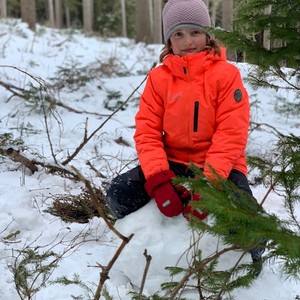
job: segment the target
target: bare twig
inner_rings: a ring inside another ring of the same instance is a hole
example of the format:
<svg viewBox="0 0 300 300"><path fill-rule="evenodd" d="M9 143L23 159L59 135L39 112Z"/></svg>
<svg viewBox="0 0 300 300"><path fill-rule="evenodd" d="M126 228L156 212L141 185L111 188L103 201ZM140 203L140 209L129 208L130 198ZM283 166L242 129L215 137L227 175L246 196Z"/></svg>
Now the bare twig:
<svg viewBox="0 0 300 300"><path fill-rule="evenodd" d="M109 273L114 264L126 245L131 239L133 236L133 234L132 234L126 239L128 240L122 242L115 254L107 266L101 266L102 270L100 277L99 283L94 297L94 300L99 300L101 295L101 292L103 288L105 282L109 277Z"/></svg>
<svg viewBox="0 0 300 300"><path fill-rule="evenodd" d="M94 171L97 177L103 178L106 179L104 178L108 178L104 175L92 165L90 161L87 161L86 164L87 165Z"/></svg>
<svg viewBox="0 0 300 300"><path fill-rule="evenodd" d="M94 300L96 300L100 299L101 293L102 290L105 282L109 277L109 273L111 269L126 245L127 245L133 236L133 234L132 234L128 237L126 237L119 232L112 224L107 217L100 204L99 204L97 196L94 191L89 181L82 176L78 170L74 167L71 168L76 172L76 173L80 179L85 185L91 196L92 201L94 205L97 209L99 213L99 214L103 219L107 225L109 229L113 231L122 241L122 242L118 249L111 260L107 266L101 266L102 270L96 292L94 298Z"/></svg>
<svg viewBox="0 0 300 300"><path fill-rule="evenodd" d="M282 135L282 133L275 128L276 127L269 125L271 124L263 123L259 123L251 121L251 126L255 128L252 128L251 131L252 131L256 129L258 129L263 126L270 128L277 136L277 137L281 137Z"/></svg>
<svg viewBox="0 0 300 300"><path fill-rule="evenodd" d="M117 108L112 114L108 116L106 120L97 128L89 135L91 136L84 136L84 138L80 145L76 148L73 154L69 156L67 160L66 160L61 164L66 165L72 161L77 155L81 150L91 139L112 117L126 105L135 93L143 84L146 80L148 76L147 74L144 79L142 81L132 92L128 97L122 104L122 105ZM154 64L153 67L155 66Z"/></svg>
<svg viewBox="0 0 300 300"><path fill-rule="evenodd" d="M11 84L6 83L2 81L0 81L0 86L2 86L6 89L11 92L13 96L17 96L21 98L23 97L23 95L24 89L22 89L18 87ZM5 102L9 102L9 100L13 97L11 97Z"/></svg>
<svg viewBox="0 0 300 300"><path fill-rule="evenodd" d="M72 168L78 176L80 179L85 185L87 189L91 196L92 201L94 205L97 209L99 213L100 216L102 217L109 229L113 231L120 239L124 241L128 241L128 238L122 235L112 224L107 217L101 206L98 201L98 198L93 189L89 181L73 166L72 167Z"/></svg>
<svg viewBox="0 0 300 300"><path fill-rule="evenodd" d="M48 169L50 173L57 173L62 174L71 179L77 181L81 180L80 179L76 174L67 168L58 164L50 164L39 161L33 161L34 164L42 166L44 168Z"/></svg>
<svg viewBox="0 0 300 300"><path fill-rule="evenodd" d="M109 115L107 114L101 114L96 112L92 112L84 110L78 110L74 108L69 106L61 101L56 100L55 105L62 107L67 110L74 113L79 114L86 114L93 115L101 117L106 117Z"/></svg>
<svg viewBox="0 0 300 300"><path fill-rule="evenodd" d="M38 77L34 76L27 72L17 67L9 65L0 65L0 68L9 68L14 69L26 75L35 81L41 86L45 86L44 82L45 82L44 80ZM21 90L20 88L19 90Z"/></svg>
<svg viewBox="0 0 300 300"><path fill-rule="evenodd" d="M139 290L138 300L142 300L142 295L146 279L150 264L152 259L151 255L148 255L147 253L147 249L145 249L144 254L144 255L146 258L146 265L144 271L142 280L141 285L140 292Z"/></svg>
<svg viewBox="0 0 300 300"><path fill-rule="evenodd" d="M28 92L25 88L21 88L12 84L9 84L1 80L0 81L0 86L2 86L7 90L11 92L13 94L5 101L8 102L15 96L27 100L29 99L26 99L26 93ZM36 77L21 69L13 66L5 65L0 65L0 68L11 68L23 73L28 76L39 84L40 88L40 91L44 91L48 92L49 88L50 89L54 87L47 83L42 79L37 77ZM55 105L58 106L62 107L67 110L74 113L81 114L87 114L94 115L102 117L106 117L109 115L105 114L101 114L96 112L91 112L83 110L77 110L58 100L54 97L50 97L55 101Z"/></svg>
<svg viewBox="0 0 300 300"><path fill-rule="evenodd" d="M120 110L124 107L134 94L146 80L147 76L146 76L140 84L134 90L128 97L124 103L119 107L110 115L107 118L104 122L90 134L90 136L86 136L86 134L85 133L84 138L80 145L76 148L72 155L71 155L61 164L66 165L72 161L77 155L81 150L90 140L110 119Z"/></svg>
<svg viewBox="0 0 300 300"><path fill-rule="evenodd" d="M42 95L41 91L40 89L41 99L43 99L43 103L42 108L43 112L44 120L46 131L47 138L49 143L51 154L53 158L55 163L57 164L58 163L56 157L55 153L54 152L53 146L50 135L50 131L48 125L48 118L46 110L44 104L44 99Z"/></svg>

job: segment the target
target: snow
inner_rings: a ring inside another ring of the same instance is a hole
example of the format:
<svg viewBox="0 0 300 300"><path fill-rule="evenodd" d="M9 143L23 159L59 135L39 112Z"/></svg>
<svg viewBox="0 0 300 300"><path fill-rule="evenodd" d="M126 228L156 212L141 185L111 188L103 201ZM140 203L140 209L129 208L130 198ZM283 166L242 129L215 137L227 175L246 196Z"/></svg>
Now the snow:
<svg viewBox="0 0 300 300"><path fill-rule="evenodd" d="M102 124L101 128L82 149L68 167L74 166L95 185L103 189L106 183L118 173L125 171L137 163L133 139L134 127L134 118L143 84L137 89L125 110L121 110L104 124L106 118L113 112L103 107L106 98L110 91L119 91L121 100L125 101L128 97L143 81L147 72L158 59L162 45L146 45L124 38L104 39L100 37L86 37L78 31L56 30L39 26L36 33L31 32L26 25L18 20L0 20L0 81L22 88L28 88L28 82L39 88L39 79L51 84L51 78L58 80L58 70L70 67L98 72L95 78L80 88L66 87L61 91L55 91L55 97L67 106L86 113L75 113L59 105L46 121L55 158L60 164L74 151L83 140L85 129L89 135ZM106 225L103 219L95 217L85 224L65 222L45 211L51 204L54 195L79 194L84 186L82 182L77 182L49 173L42 166L33 174L19 164L0 156L0 274L0 299L20 299L15 288L12 269L20 260L20 250L30 247L42 253L50 249L63 256L44 287L37 292L33 299L44 300L63 300L82 295L82 299L89 299L96 290L100 277L101 267L109 263L122 242ZM205 256L213 254L217 247L222 248L222 242L205 234L200 240L198 233L190 229L189 225L183 217L167 218L160 213L153 201L136 212L116 222L115 227L124 236L134 235L118 258L111 271L105 286L112 299L131 299L131 291L139 292L146 263L144 252L152 257L143 292L149 296L161 290L159 285L170 280L168 271L164 267L173 266L188 267L194 253L199 247ZM50 164L54 162L46 131L45 118L42 112L37 112L21 98L11 96L10 92L0 86L1 113L0 118L0 134L13 131L14 139L20 138L24 141L23 152L28 158L39 159ZM280 268L280 261L274 260L265 265L261 274L249 288L236 290L230 295L239 300L254 300L295 299L300 293L300 283L283 275ZM276 113L274 101L279 96L295 101L296 97L292 92L256 89L246 84L252 103L252 121L270 125L285 134L292 133L299 136L300 128L297 116L284 117ZM264 155L275 146L276 137L265 124L263 130L253 130L249 138L247 153ZM265 210L287 219L281 196L271 193L264 205ZM241 256L242 252L232 251L221 259L218 268L223 269L234 264ZM75 284L67 286L51 283L62 275L72 280L76 274L84 285ZM258 201L264 197L268 187L256 186L251 189ZM237 64L245 79L252 67L247 64ZM198 293L188 289L182 296L188 299L199 299ZM87 165L87 161L107 177L101 178ZM241 259L246 262L251 261L248 254ZM126 144L116 143L121 138Z"/></svg>

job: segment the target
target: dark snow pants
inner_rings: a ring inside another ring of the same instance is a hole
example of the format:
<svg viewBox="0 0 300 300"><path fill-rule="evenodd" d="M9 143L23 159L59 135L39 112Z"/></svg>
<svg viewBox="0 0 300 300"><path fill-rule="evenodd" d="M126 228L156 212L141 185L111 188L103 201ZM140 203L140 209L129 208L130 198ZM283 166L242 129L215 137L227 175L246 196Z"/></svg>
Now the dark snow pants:
<svg viewBox="0 0 300 300"><path fill-rule="evenodd" d="M106 201L110 209L116 218L121 218L137 210L149 202L151 200L144 187L146 181L140 166L138 166L118 176L112 180L107 190L107 194ZM252 193L246 176L240 171L233 169L229 175L228 179L232 182L241 190L252 196ZM170 168L177 176L190 177L194 176L193 172L184 165L169 161Z"/></svg>

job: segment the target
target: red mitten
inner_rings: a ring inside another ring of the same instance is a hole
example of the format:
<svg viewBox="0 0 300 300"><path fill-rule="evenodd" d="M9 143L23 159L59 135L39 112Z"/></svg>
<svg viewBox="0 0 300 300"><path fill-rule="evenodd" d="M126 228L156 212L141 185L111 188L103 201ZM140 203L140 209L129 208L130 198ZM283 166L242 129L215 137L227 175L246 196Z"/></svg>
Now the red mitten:
<svg viewBox="0 0 300 300"><path fill-rule="evenodd" d="M183 206L182 202L180 198L176 192L175 189L171 183L171 179L176 176L173 171L169 170L164 170L166 171L161 171L153 175L149 178L145 184L145 188L148 194L155 199L158 207L163 214L168 217L178 216L183 210Z"/></svg>
<svg viewBox="0 0 300 300"><path fill-rule="evenodd" d="M175 187L176 192L180 198L184 206L188 204L187 203L191 200L191 194L184 186L176 184L177 185L173 185L174 189Z"/></svg>
<svg viewBox="0 0 300 300"><path fill-rule="evenodd" d="M200 211L200 209L189 204L193 202L201 201L201 196L200 198L199 194L193 194L192 196L192 200L187 204L183 211L183 214L185 218L189 221L191 221L193 217L193 216L201 220L205 219L208 215L205 211Z"/></svg>

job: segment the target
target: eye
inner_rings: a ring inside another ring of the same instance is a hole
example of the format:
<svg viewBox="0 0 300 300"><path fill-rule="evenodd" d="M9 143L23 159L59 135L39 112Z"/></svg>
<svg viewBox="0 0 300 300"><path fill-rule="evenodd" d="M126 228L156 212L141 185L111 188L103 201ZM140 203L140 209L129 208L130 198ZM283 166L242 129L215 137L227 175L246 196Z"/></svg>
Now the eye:
<svg viewBox="0 0 300 300"><path fill-rule="evenodd" d="M200 35L204 33L203 32L199 30L193 30L191 34L194 36Z"/></svg>
<svg viewBox="0 0 300 300"><path fill-rule="evenodd" d="M180 31L176 31L173 35L174 38L181 38L183 35L184 34Z"/></svg>

